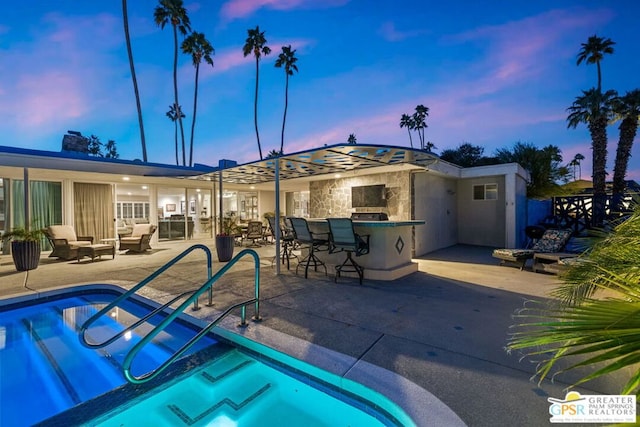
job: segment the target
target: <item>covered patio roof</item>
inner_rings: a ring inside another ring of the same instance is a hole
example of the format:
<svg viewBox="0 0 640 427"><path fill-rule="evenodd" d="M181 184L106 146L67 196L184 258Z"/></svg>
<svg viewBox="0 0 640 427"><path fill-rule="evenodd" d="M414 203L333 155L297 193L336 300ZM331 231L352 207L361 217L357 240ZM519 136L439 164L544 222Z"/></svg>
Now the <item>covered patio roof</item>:
<svg viewBox="0 0 640 427"><path fill-rule="evenodd" d="M337 144L335 145L283 155L280 157L279 180L285 180L364 169L376 167L407 164L423 168L433 164L440 159L432 153L405 147L390 146L382 145ZM257 184L277 181L276 166L277 157L223 168L218 171L205 174L206 179L219 180L219 175L222 171L222 179L223 183L242 184Z"/></svg>

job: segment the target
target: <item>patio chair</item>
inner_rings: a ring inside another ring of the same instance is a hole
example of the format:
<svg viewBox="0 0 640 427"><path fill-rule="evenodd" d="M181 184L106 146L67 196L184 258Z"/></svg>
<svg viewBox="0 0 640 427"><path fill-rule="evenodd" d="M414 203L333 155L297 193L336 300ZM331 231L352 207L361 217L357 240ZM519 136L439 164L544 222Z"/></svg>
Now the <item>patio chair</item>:
<svg viewBox="0 0 640 427"><path fill-rule="evenodd" d="M282 243L282 248L281 261L284 266L286 260L287 269L290 269L290 259L294 258L298 259L297 255L293 253L295 237L292 230L285 227L281 223L280 232L281 234L280 239ZM268 216L269 228L272 236L275 242L275 231L276 223L275 217ZM274 259L275 262L275 256Z"/></svg>
<svg viewBox="0 0 640 427"><path fill-rule="evenodd" d="M260 221L249 221L247 225L246 235L245 233L243 240L252 240L251 244L247 245L247 247L260 247L260 245L255 241L263 239L262 222Z"/></svg>
<svg viewBox="0 0 640 427"><path fill-rule="evenodd" d="M369 240L370 235L360 235L355 232L351 218L327 218L330 232L330 242L329 253L346 252L346 257L343 263L335 267L336 272L335 279L335 283L342 272L354 272L358 274L360 285L362 285L364 269L351 257L354 253L356 257L368 254L370 249Z"/></svg>
<svg viewBox="0 0 640 427"><path fill-rule="evenodd" d="M295 217L290 217L289 219L293 229L295 240L300 248L309 250L307 256L300 260L296 268L296 274L298 273L298 269L301 265L305 264L305 278L307 278L309 266L312 264L316 273L318 266L322 266L327 274L326 264L316 256L316 252L329 250L329 238L328 233L314 233L310 231L308 224L305 218Z"/></svg>
<svg viewBox="0 0 640 427"><path fill-rule="evenodd" d="M83 246L89 246L93 244L93 236L77 236L73 227L69 225L50 225L45 230L45 234L53 249L49 257L55 257L68 260L77 258L78 252L78 247Z"/></svg>
<svg viewBox="0 0 640 427"><path fill-rule="evenodd" d="M157 227L152 224L136 224L132 230L131 235L127 236L123 236L119 235L119 250L126 250L132 252L143 252L150 248L150 242L151 238Z"/></svg>
<svg viewBox="0 0 640 427"><path fill-rule="evenodd" d="M511 263L520 266L520 270L524 269L528 260L533 258L535 253L557 253L563 250L571 237L573 231L569 230L546 229L538 241L536 241L530 249L494 249L492 256L501 260L500 265L504 265Z"/></svg>

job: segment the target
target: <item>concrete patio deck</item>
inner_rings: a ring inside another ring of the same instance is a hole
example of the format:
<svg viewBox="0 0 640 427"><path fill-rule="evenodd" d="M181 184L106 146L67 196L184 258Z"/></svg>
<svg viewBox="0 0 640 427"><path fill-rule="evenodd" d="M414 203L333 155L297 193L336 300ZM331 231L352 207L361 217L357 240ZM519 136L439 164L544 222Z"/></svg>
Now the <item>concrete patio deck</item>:
<svg viewBox="0 0 640 427"><path fill-rule="evenodd" d="M504 352L508 331L513 322L511 316L526 300L544 298L557 283L557 277L498 265L491 255L491 248L459 245L438 251L416 260L419 264L419 271L402 279L390 282L366 280L361 287L356 279L342 278L335 284L332 277L310 272L308 280L283 268L281 276L275 275L271 262L273 245L257 249L261 256L261 314L264 322L249 327L252 338L260 340L260 328L269 328L397 373L427 390L450 408L469 426L541 426L549 423L547 397L564 398L566 382L544 382L540 387L530 379L536 365ZM41 266L29 273L25 290L24 283L25 273L16 273L10 256L0 256L0 296L39 291L83 283L107 283L130 287L194 243L208 243L191 241L187 243L161 243L145 254L118 254L115 260L105 256L102 260L58 261L43 256ZM250 298L253 294L252 259L242 260L214 286L214 310L206 308L190 315L206 319L234 303ZM194 252L152 284L145 296L160 300L186 289L196 288L206 276L202 253ZM617 394L618 378L590 382L588 388L577 389L586 394ZM286 350L295 356L309 359L308 347ZM214 272L222 266L214 258ZM566 376L565 381L576 377Z"/></svg>

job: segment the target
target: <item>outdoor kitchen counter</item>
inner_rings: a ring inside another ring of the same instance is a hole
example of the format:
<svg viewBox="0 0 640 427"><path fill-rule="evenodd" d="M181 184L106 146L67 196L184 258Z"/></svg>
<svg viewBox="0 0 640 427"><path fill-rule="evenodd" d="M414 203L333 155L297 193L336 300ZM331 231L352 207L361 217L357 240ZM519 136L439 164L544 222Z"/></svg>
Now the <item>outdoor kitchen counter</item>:
<svg viewBox="0 0 640 427"><path fill-rule="evenodd" d="M390 221L361 221L353 220L355 232L361 235L369 235L370 250L369 254L353 258L364 268L364 277L379 280L394 280L412 273L418 271L418 264L412 261L412 227L425 224L424 220ZM317 256L326 263L329 274L335 274L334 266L343 263L347 253L342 252L331 254L327 252L316 252ZM307 219L312 232L329 233L327 219L318 218Z"/></svg>

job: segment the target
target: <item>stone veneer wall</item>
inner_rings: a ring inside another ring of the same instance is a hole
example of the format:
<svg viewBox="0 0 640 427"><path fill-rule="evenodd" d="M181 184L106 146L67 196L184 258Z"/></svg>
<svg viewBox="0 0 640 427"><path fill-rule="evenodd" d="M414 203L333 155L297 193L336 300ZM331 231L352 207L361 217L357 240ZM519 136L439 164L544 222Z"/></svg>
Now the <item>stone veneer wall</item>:
<svg viewBox="0 0 640 427"><path fill-rule="evenodd" d="M350 217L352 212L386 212L390 220L411 220L410 175L409 171L400 171L347 178L310 182L310 208L309 213L311 218L342 217ZM371 207L351 208L351 187L356 186L386 184L387 207Z"/></svg>

